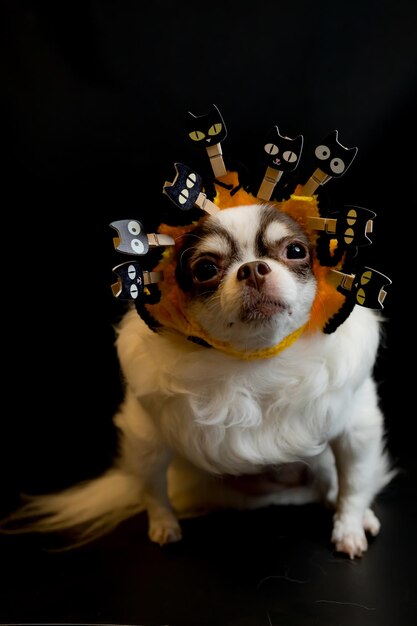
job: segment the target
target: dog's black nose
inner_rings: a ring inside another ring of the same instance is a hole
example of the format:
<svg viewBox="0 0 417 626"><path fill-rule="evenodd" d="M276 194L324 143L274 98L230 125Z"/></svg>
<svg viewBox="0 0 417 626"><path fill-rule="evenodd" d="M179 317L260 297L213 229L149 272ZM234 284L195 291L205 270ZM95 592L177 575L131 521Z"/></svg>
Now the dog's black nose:
<svg viewBox="0 0 417 626"><path fill-rule="evenodd" d="M262 261L253 261L244 264L240 266L237 272L237 278L239 281L246 280L247 284L259 290L265 279L264 277L271 272L271 268L266 262Z"/></svg>

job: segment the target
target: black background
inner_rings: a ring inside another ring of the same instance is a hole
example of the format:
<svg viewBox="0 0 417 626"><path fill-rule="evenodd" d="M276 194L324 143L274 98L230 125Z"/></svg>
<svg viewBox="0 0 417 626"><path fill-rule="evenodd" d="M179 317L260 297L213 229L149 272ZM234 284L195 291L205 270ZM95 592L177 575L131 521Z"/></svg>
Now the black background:
<svg viewBox="0 0 417 626"><path fill-rule="evenodd" d="M247 8L239 3L147 2L98 0L49 2L7 1L3 3L1 66L2 113L0 150L3 154L1 177L3 232L3 408L1 421L2 513L16 506L19 492L43 493L100 473L110 462L116 446L112 417L121 398L122 386L113 344L114 328L124 309L111 295L112 267L121 261L113 249L110 220L137 217L151 232L164 218L172 219L172 206L161 190L165 181L174 179L174 161L186 162L203 175L209 174L206 155L198 155L186 140L184 119L187 111L202 115L213 102L220 108L229 132L222 146L226 163L243 162L254 185L263 169L260 148L265 133L275 124L285 136L304 135L304 152L296 175L283 183L304 182L313 171L311 151L316 141L335 128L343 145L358 146L358 156L344 177L332 180L319 191L322 205L335 209L349 203L376 211L373 245L363 250L363 260L392 279L385 307L385 340L376 370L392 456L408 476L415 470L414 435L415 290L417 54L417 6L414 1L312 2L307 0L252 2Z"/></svg>

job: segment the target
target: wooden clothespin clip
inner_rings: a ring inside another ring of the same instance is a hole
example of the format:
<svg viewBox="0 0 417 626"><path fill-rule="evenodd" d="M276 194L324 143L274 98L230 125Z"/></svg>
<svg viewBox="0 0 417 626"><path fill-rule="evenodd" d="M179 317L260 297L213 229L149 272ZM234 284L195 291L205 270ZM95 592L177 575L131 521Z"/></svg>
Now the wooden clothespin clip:
<svg viewBox="0 0 417 626"><path fill-rule="evenodd" d="M314 155L317 168L309 179L301 189L300 196L312 196L318 187L325 184L330 178L342 176L350 166L356 156L358 149L357 147L347 148L338 142L338 131L334 130L325 137L315 149Z"/></svg>
<svg viewBox="0 0 417 626"><path fill-rule="evenodd" d="M276 185L279 181L283 173L293 171L298 165L302 150L303 144L303 136L299 135L294 139L282 136L279 132L278 126L274 126L269 132L265 139L264 146L264 150L267 160L267 169L257 195L258 198L269 201Z"/></svg>
<svg viewBox="0 0 417 626"><path fill-rule="evenodd" d="M330 270L327 280L342 292L349 292L350 297L354 298L355 303L361 306L373 309L383 309L383 303L387 294L384 287L392 283L388 277L374 269L366 266L358 271L355 275L351 274L346 274L337 270Z"/></svg>
<svg viewBox="0 0 417 626"><path fill-rule="evenodd" d="M114 297L123 300L135 300L143 294L145 285L157 283L163 280L163 273L143 270L137 261L130 261L118 265L113 268L113 272L118 276L117 282L112 284L111 286Z"/></svg>
<svg viewBox="0 0 417 626"><path fill-rule="evenodd" d="M175 163L176 176L173 182L165 182L163 189L163 193L167 195L176 206L183 210L189 210L195 206L211 215L218 213L220 209L201 191L202 187L202 179L200 175L187 166L181 163Z"/></svg>
<svg viewBox="0 0 417 626"><path fill-rule="evenodd" d="M118 232L118 237L113 238L114 247L119 252L134 255L145 255L148 251L150 247L155 247L170 246L175 244L174 239L170 236L156 233L146 234L141 223L138 220L127 219L111 222L110 226Z"/></svg>
<svg viewBox="0 0 417 626"><path fill-rule="evenodd" d="M322 231L334 236L343 247L370 245L372 241L368 235L373 232L373 219L376 215L376 213L366 208L353 206L346 206L342 211L333 213L328 217L307 217L307 226L312 229Z"/></svg>
<svg viewBox="0 0 417 626"><path fill-rule="evenodd" d="M223 119L217 106L212 104L208 113L200 116L196 116L192 113L188 111L188 135L192 142L205 147L208 154L215 178L218 178L226 175L227 171L223 161L221 143L227 137L227 130Z"/></svg>

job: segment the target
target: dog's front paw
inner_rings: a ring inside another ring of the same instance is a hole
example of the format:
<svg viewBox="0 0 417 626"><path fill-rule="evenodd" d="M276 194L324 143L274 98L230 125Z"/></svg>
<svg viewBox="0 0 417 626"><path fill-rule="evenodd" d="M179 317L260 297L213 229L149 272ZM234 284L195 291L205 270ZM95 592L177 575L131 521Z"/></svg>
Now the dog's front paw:
<svg viewBox="0 0 417 626"><path fill-rule="evenodd" d="M150 540L162 546L171 543L179 541L182 537L181 529L176 518L172 516L162 517L150 520L148 533Z"/></svg>
<svg viewBox="0 0 417 626"><path fill-rule="evenodd" d="M366 537L365 532L362 525L358 525L343 517L339 518L336 515L335 518L331 540L335 545L336 552L341 552L347 554L352 560L356 557L361 557L368 547L368 543Z"/></svg>

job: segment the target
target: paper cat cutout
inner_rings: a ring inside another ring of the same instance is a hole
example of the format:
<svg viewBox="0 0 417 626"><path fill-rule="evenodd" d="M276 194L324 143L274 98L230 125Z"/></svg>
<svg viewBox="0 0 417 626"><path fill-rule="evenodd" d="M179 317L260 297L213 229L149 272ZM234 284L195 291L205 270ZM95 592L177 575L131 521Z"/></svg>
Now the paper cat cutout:
<svg viewBox="0 0 417 626"><path fill-rule="evenodd" d="M187 124L188 135L192 142L199 144L203 147L207 148L223 141L227 135L227 130L223 119L217 106L212 104L208 113L198 116L188 111Z"/></svg>
<svg viewBox="0 0 417 626"><path fill-rule="evenodd" d="M358 149L357 147L348 148L342 145L338 140L338 131L334 130L326 136L316 148L314 154L316 167L326 174L331 177L338 177L344 174L350 166L356 156Z"/></svg>
<svg viewBox="0 0 417 626"><path fill-rule="evenodd" d="M303 136L299 135L293 139L291 138L282 136L279 132L278 126L274 126L266 136L264 146L264 152L266 156L268 166L283 172L288 172L294 170L297 166L301 155L303 144Z"/></svg>

